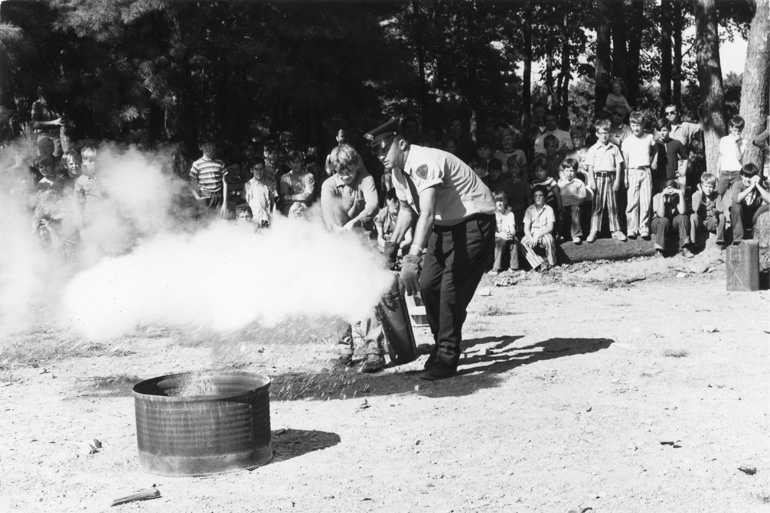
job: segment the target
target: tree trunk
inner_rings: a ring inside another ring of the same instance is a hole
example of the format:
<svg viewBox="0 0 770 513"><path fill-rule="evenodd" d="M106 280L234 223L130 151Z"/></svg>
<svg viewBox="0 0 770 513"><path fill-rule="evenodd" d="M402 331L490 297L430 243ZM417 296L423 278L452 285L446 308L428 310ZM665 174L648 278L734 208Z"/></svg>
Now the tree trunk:
<svg viewBox="0 0 770 513"><path fill-rule="evenodd" d="M530 126L531 118L531 67L533 55L532 40L532 8L528 1L525 7L524 14L524 25L523 29L524 43L523 83L522 88L522 130L526 130Z"/></svg>
<svg viewBox="0 0 770 513"><path fill-rule="evenodd" d="M564 37L562 43L562 48L560 82L559 100L560 106L559 116L562 121L568 118L569 104L569 87L571 74L570 53L570 47L568 35L569 20L566 14L563 19Z"/></svg>
<svg viewBox="0 0 770 513"><path fill-rule="evenodd" d="M642 42L642 23L631 23L628 29L628 54L627 59L628 65L624 79L628 90L628 100L631 105L635 106L639 97L640 91L640 84L639 73ZM644 0L632 0L628 13L628 19L633 20L641 20L644 13Z"/></svg>
<svg viewBox="0 0 770 513"><path fill-rule="evenodd" d="M412 0L412 8L414 20L415 31L414 29L416 50L418 65L418 71L420 83L419 88L420 112L420 118L424 119L427 109L427 89L425 69L425 63L424 48L422 40L422 30L420 30L420 24L421 18L420 9L418 0Z"/></svg>
<svg viewBox="0 0 770 513"><path fill-rule="evenodd" d="M685 5L679 0L673 0L672 5L673 64L672 74L673 86L672 104L681 105L682 95L681 82L682 84L682 33L684 25L684 13Z"/></svg>
<svg viewBox="0 0 770 513"><path fill-rule="evenodd" d="M741 92L740 115L746 122L744 133L746 139L751 140L764 130L768 112L768 67L770 63L770 0L756 0L756 9L750 28ZM744 164L751 162L758 166L762 167L762 152L752 144L744 157Z"/></svg>
<svg viewBox="0 0 770 513"><path fill-rule="evenodd" d="M715 0L694 0L694 14L696 29L695 48L701 97L701 104L699 110L699 115L704 133L707 171L718 174L719 164L719 140L726 134L726 128L724 116L724 100L721 67L719 52L719 45L718 26L715 5Z"/></svg>
<svg viewBox="0 0 770 513"><path fill-rule="evenodd" d="M612 30L612 62L613 76L622 78L625 82L627 67L627 50L626 23L624 9L624 2L615 0L610 2Z"/></svg>
<svg viewBox="0 0 770 513"><path fill-rule="evenodd" d="M665 106L671 103L672 61L672 29L671 18L672 8L670 0L662 0L661 5L661 24L660 28L661 32L660 46L661 58L660 81L660 95L659 99L661 112L664 110Z"/></svg>
<svg viewBox="0 0 770 513"><path fill-rule="evenodd" d="M610 4L611 0L597 0L597 7L595 20L597 37L596 47L595 70L595 113L601 111L605 103L609 85L610 57Z"/></svg>

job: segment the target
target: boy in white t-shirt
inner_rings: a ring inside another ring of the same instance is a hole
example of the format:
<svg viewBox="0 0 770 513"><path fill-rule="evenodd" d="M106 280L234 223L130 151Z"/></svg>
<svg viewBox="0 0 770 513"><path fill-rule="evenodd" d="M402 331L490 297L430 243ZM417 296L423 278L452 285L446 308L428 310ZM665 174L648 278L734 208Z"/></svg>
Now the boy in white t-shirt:
<svg viewBox="0 0 770 513"><path fill-rule="evenodd" d="M623 140L621 147L626 165L625 182L627 190L627 206L626 210L627 226L627 237L633 239L639 235L648 240L650 236L650 210L652 195L652 176L651 172L656 156L656 144L652 134L644 134L643 125L644 117L641 112L635 111L630 114L630 124L632 135Z"/></svg>

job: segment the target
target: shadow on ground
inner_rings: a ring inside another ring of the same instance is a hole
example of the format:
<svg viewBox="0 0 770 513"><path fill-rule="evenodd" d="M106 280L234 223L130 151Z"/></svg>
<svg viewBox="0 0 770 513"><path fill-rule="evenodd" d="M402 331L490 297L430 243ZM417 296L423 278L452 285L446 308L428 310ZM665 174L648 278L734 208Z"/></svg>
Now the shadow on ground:
<svg viewBox="0 0 770 513"><path fill-rule="evenodd" d="M614 341L604 338L584 338L576 339L554 338L526 346L516 346L515 342L523 337L517 335L471 339L463 343L464 355L461 359L457 375L449 379L431 382L420 380L419 375L426 357L421 357L417 362L379 374L361 374L357 372L358 365L349 370L324 369L316 373L301 372L281 374L272 378L270 395L272 401L348 399L354 397L367 397L411 393L415 393L428 397L440 397L469 395L480 389L496 387L504 378L503 374L518 367L552 359L595 352L609 347Z"/></svg>
<svg viewBox="0 0 770 513"><path fill-rule="evenodd" d="M314 451L328 448L339 444L341 440L338 434L328 432L291 429L281 429L272 432L272 436L273 458L270 463L275 463L288 460Z"/></svg>

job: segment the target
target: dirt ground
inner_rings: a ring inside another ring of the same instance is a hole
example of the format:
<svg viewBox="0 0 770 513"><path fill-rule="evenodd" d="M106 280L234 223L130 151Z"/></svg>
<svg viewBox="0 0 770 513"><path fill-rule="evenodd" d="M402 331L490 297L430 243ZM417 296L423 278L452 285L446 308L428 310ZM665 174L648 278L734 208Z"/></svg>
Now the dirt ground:
<svg viewBox="0 0 770 513"><path fill-rule="evenodd" d="M486 276L470 307L458 377L429 383L416 377L424 359L371 376L330 370L335 347L298 329L292 341L250 332L224 340L151 326L111 343L90 344L41 323L32 333L4 342L0 356L0 511L287 512L739 512L770 511L770 310L767 292L726 292L723 257L713 249L688 262L681 257L577 264L540 273ZM257 469L199 478L154 476L139 470L132 385L153 376L212 368L240 368L270 375L273 461ZM109 508L112 500L155 485L161 498ZM101 440L100 451L89 455L88 440ZM418 342L430 341L425 329L418 329Z"/></svg>

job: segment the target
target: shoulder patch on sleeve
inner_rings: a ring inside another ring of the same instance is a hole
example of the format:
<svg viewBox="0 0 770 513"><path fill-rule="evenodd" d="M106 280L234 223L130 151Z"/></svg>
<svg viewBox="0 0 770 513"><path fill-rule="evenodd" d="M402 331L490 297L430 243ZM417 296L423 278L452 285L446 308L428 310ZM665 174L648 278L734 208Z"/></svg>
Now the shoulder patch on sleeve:
<svg viewBox="0 0 770 513"><path fill-rule="evenodd" d="M426 164L422 164L424 165L419 166L415 172L416 176L422 179L426 179L428 174L428 167Z"/></svg>

